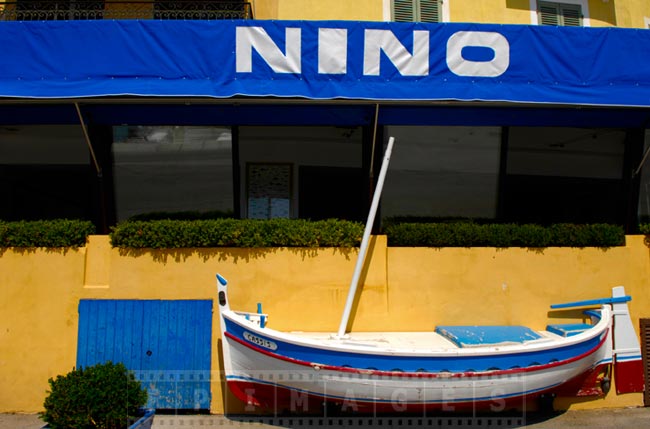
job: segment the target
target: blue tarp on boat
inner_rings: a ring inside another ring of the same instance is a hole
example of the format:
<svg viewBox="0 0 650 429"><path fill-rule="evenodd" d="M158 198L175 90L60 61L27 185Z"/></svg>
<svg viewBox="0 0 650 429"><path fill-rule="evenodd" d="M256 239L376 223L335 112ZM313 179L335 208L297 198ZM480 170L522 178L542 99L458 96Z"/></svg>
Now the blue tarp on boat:
<svg viewBox="0 0 650 429"><path fill-rule="evenodd" d="M97 20L91 21L0 22L0 96L38 99L116 96L229 98L234 97L285 97L313 99L432 101L479 101L601 106L650 106L650 32L641 29L560 27L448 23L444 24L325 21L182 21Z"/></svg>
<svg viewBox="0 0 650 429"><path fill-rule="evenodd" d="M523 326L512 326L505 325L501 326L437 326L435 332L443 336L454 343L459 347L488 346L492 346L516 344L521 344L530 341L536 340L542 338L539 334L527 327Z"/></svg>

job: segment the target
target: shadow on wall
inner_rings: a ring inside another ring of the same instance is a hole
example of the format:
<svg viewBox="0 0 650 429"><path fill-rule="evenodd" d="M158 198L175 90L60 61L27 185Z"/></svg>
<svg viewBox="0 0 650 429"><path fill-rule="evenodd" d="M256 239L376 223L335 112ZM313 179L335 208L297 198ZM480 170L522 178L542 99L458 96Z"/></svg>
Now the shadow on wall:
<svg viewBox="0 0 650 429"><path fill-rule="evenodd" d="M120 248L119 251L120 256L136 257L151 257L153 261L161 263L174 262L176 263L185 261L192 257L199 256L204 262L212 260L216 257L219 262L231 262L236 263L240 261L249 262L252 260L265 259L267 255L278 253L280 251L288 251L293 254L298 255L303 259L316 257L323 254L323 252L330 252L334 255L339 254L344 256L348 260L356 258L358 252L356 248L204 248L158 249Z"/></svg>

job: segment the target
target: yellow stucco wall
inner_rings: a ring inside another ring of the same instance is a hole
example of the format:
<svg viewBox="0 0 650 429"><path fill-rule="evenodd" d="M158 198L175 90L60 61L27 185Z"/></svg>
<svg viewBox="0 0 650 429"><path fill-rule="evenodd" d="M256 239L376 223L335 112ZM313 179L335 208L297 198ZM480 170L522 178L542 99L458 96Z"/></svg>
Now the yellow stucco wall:
<svg viewBox="0 0 650 429"><path fill-rule="evenodd" d="M41 409L49 377L70 371L74 367L77 337L77 304L82 292L84 261L84 250L53 251L43 250L14 251L0 248L0 412L17 411L37 411Z"/></svg>
<svg viewBox="0 0 650 429"><path fill-rule="evenodd" d="M291 20L349 20L372 21L383 21L383 0L360 0L350 1L344 0L331 1L313 0L271 0L270 4L277 4L277 16L270 19ZM258 9L262 3L262 0L256 0ZM255 18L264 19L269 19L263 17L258 14Z"/></svg>
<svg viewBox="0 0 650 429"><path fill-rule="evenodd" d="M650 3L646 0L628 0L624 1L610 0L608 3L614 7L615 25L620 27L639 28L647 28L644 18L650 19Z"/></svg>
<svg viewBox="0 0 650 429"><path fill-rule="evenodd" d="M81 298L120 299L213 299L215 295L215 273L219 272L230 280L230 302L234 309L254 311L259 301L270 315L270 327L281 330L336 331L356 261L357 249L195 249L163 251L140 250L126 251L111 248L106 236L92 236L85 248L64 251L44 249L32 250L0 249L0 400L0 412L33 412L41 409L49 377L68 372L75 365L78 322L77 306ZM561 317L562 313L549 313L550 303L609 296L613 286L622 284L633 297L630 307L635 327L639 317L650 317L650 254L642 236L629 236L625 247L606 249L571 249L549 248L543 250L478 248L386 248L385 236L374 237L369 265L362 276L363 287L352 325L352 330L431 330L438 324L522 324L542 329L550 317ZM220 375L219 333L218 318L214 316L212 404L212 413L242 411L241 404L228 395L223 396ZM641 393L618 396L612 390L605 399L593 401L558 400L556 407L584 408L643 405Z"/></svg>
<svg viewBox="0 0 650 429"><path fill-rule="evenodd" d="M254 19L278 19L278 0L251 0L251 4L252 6Z"/></svg>
<svg viewBox="0 0 650 429"><path fill-rule="evenodd" d="M380 21L386 19L385 11L390 11L390 0L360 0L354 1L340 0L324 2L319 0L251 0L256 19L307 20L347 20ZM531 0L488 0L476 1L448 0L450 22L496 23L503 24L531 24ZM633 28L647 28L643 18L650 18L650 3L645 0L590 0L586 2L591 27L604 27L613 26Z"/></svg>
<svg viewBox="0 0 650 429"><path fill-rule="evenodd" d="M530 4L529 0L498 0L496 1L485 1L475 2L449 1L449 14L451 22L470 22L487 23L520 24L531 24L530 11Z"/></svg>
<svg viewBox="0 0 650 429"><path fill-rule="evenodd" d="M472 2L453 1L449 2L450 14L450 22L468 22L514 24L531 24L531 0L507 0ZM629 17L617 21L617 7L620 2L614 0L607 2L600 0L592 0L587 2L587 9L582 11L589 20L592 27L613 26L629 27L633 26L640 27L643 20L636 20L637 26L630 22ZM637 10L642 1L638 0L626 0L621 3L627 4L629 9Z"/></svg>

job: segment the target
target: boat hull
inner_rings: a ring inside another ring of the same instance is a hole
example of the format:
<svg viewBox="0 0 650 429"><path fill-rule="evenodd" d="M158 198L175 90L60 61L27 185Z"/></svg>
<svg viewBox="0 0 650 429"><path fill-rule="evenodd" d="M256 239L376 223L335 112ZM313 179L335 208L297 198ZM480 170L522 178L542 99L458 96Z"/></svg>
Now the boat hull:
<svg viewBox="0 0 650 429"><path fill-rule="evenodd" d="M608 358L609 329L607 329L583 352L566 360L541 363L527 367L475 372L407 372L374 370L362 368L340 367L305 361L283 355L228 332L224 334L224 349L228 350L230 366L226 374L228 386L235 395L252 409L260 408L272 412L311 413L321 412L324 403L332 405L336 410L366 413L391 413L400 412L417 413L436 410L451 411L483 410L495 412L513 408L525 408L527 403L545 394L580 395L602 395L601 382L612 360ZM395 364L399 365L400 357L394 357ZM267 346L273 339L264 338Z"/></svg>
<svg viewBox="0 0 650 429"><path fill-rule="evenodd" d="M544 332L518 326L440 326L434 332L411 332L357 333L345 336L313 333L287 333L266 328L267 315L260 313L245 313L230 310L227 294L227 281L217 274L224 371L228 387L246 406L245 411L274 413L326 413L330 410L373 414L384 413L420 413L428 411L482 411L495 412L513 409L531 409L532 401L543 398L537 405L551 407L554 396L572 397L603 396L609 391L613 365L617 367L617 392L639 391L643 378L639 371L640 350L627 308L628 297L621 286L612 288L612 297L558 304L551 308L593 307L583 312L591 319L591 324L550 324Z"/></svg>

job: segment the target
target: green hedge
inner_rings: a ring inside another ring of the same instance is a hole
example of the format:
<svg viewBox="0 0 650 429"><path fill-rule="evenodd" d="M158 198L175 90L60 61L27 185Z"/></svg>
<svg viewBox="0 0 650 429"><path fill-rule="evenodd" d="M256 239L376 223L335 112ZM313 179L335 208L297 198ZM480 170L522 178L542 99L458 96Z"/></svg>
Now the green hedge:
<svg viewBox="0 0 650 429"><path fill-rule="evenodd" d="M59 219L57 220L25 221L18 221L10 222L0 221L0 247L78 247L86 245L87 236L95 233L95 227L92 222L81 220L75 220Z"/></svg>
<svg viewBox="0 0 650 429"><path fill-rule="evenodd" d="M312 221L297 219L247 220L225 219L211 219L207 220L174 220L126 221L116 226L109 235L114 248L194 248L217 247L350 247L359 246L363 233L363 225L355 222L336 220Z"/></svg>
<svg viewBox="0 0 650 429"><path fill-rule="evenodd" d="M625 244L625 236L623 228L619 226L606 224L591 224L587 225L567 224L556 224L548 226L542 226L530 224L519 225L515 224L479 224L471 222L449 222L447 223L401 223L388 225L385 229L389 246L420 247L549 247L553 246L568 247L603 247L620 246Z"/></svg>
<svg viewBox="0 0 650 429"><path fill-rule="evenodd" d="M221 218L216 219L175 220L171 219L155 220L130 220L120 224L113 229L110 235L112 246L122 248L159 248L234 247L354 247L360 245L363 229L362 223L339 220L311 221L301 219L243 220ZM549 226L481 223L468 221L453 221L428 223L414 222L397 222L393 221L387 223L383 232L387 235L389 246L427 247L548 247L552 246L571 247L607 247L624 245L625 239L623 228L614 225L602 224L580 225L572 224L557 224ZM87 236L95 233L95 226L89 221L60 219L62 220L8 222L0 221L0 247L79 247L85 245ZM644 234L650 234L650 224L641 224L640 231Z"/></svg>

